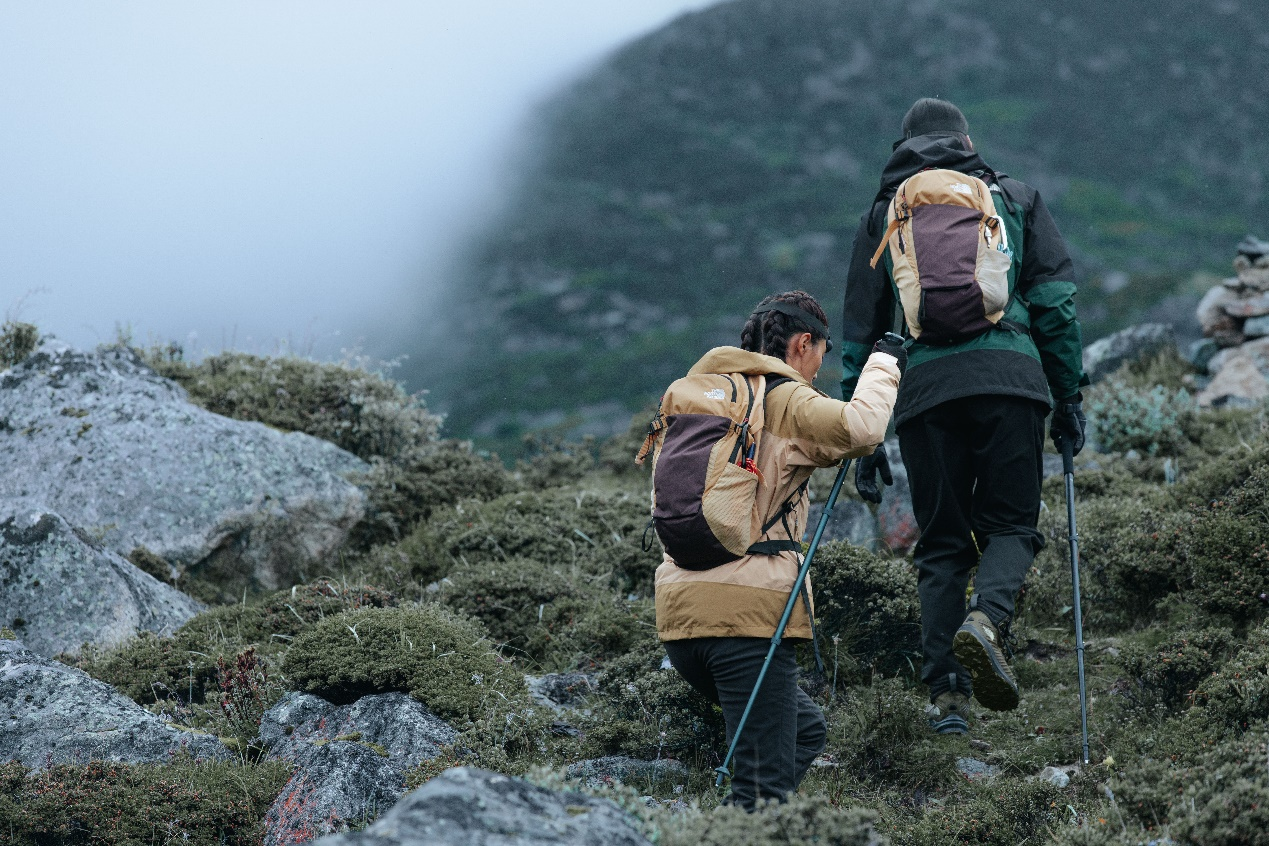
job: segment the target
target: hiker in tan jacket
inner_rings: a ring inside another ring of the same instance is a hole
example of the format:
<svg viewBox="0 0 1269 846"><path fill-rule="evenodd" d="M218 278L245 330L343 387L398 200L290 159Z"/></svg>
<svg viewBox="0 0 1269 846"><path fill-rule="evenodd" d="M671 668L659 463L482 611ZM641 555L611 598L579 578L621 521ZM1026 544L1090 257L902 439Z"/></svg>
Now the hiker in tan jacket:
<svg viewBox="0 0 1269 846"><path fill-rule="evenodd" d="M804 533L809 505L805 487L814 469L872 453L884 439L906 357L903 348L880 342L863 370L850 403L829 398L811 386L830 344L826 315L812 296L798 290L765 298L745 324L740 346L711 349L689 373L744 374L751 387L771 385L765 395L765 421L754 459L760 480L755 504L762 525L775 522L760 540L790 547L772 554L749 554L708 569L684 569L667 554L655 574L657 629L675 669L695 688L723 709L729 741L746 705L801 564L801 553L791 549ZM826 726L820 709L798 688L794 645L813 636L807 607L813 607L809 587L804 603L799 602L766 676L736 752L730 803L752 808L761 798L783 800L795 789L826 741Z"/></svg>

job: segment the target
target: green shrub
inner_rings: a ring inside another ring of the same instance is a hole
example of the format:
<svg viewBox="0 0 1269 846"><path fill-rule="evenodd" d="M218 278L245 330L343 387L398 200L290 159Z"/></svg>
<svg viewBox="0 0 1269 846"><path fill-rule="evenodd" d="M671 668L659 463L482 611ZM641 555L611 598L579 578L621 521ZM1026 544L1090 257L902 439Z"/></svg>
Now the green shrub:
<svg viewBox="0 0 1269 846"><path fill-rule="evenodd" d="M1266 523L1266 506L1269 502L1269 464L1257 464L1240 486L1206 509L1200 509L1179 538L1183 545L1185 563L1188 567L1188 593L1200 607L1209 612L1228 616L1239 624L1263 617L1266 607L1259 597L1269 589L1269 527Z"/></svg>
<svg viewBox="0 0 1269 846"><path fill-rule="evenodd" d="M37 347L40 339L38 329L34 325L13 321L6 321L0 328L0 371L17 365L27 358Z"/></svg>
<svg viewBox="0 0 1269 846"><path fill-rule="evenodd" d="M1119 631L1153 620L1158 602L1179 589L1184 570L1177 539L1188 518L1182 511L1157 508L1150 500L1104 496L1077 502L1076 515L1080 541L1081 580L1084 620L1089 629L1107 632ZM1030 625L1068 624L1073 600L1066 507L1051 508L1040 515L1039 528L1048 542L1035 559L1017 615Z"/></svg>
<svg viewBox="0 0 1269 846"><path fill-rule="evenodd" d="M350 541L355 548L367 548L375 544L399 540L440 506L451 505L462 499L486 500L495 498L515 488L514 478L496 460L479 456L465 442L442 441L406 450L389 460L379 456L371 457L371 470L353 479L367 494L367 515L351 534Z"/></svg>
<svg viewBox="0 0 1269 846"><path fill-rule="evenodd" d="M720 806L704 813L686 813L669 816L660 822L658 843L664 846L800 846L872 846L880 841L876 831L877 815L875 811L858 807L840 807L830 803L825 796L795 796L786 804L771 803L751 814L732 806Z"/></svg>
<svg viewBox="0 0 1269 846"><path fill-rule="evenodd" d="M1269 733L1262 722L1257 729L1202 749L1189 759L1177 762L1147 759L1135 764L1111 784L1121 809L1148 829L1165 828L1175 842L1199 844L1265 844L1269 830L1269 771L1266 754Z"/></svg>
<svg viewBox="0 0 1269 846"><path fill-rule="evenodd" d="M1159 645L1147 648L1136 644L1125 647L1120 659L1132 685L1128 694L1140 706L1147 708L1158 706L1175 711L1192 704L1195 691L1201 681L1209 677L1225 659L1234 642L1232 632L1226 628L1200 628L1183 630Z"/></svg>
<svg viewBox="0 0 1269 846"><path fill-rule="evenodd" d="M613 588L623 592L651 593L653 573L661 560L659 546L646 552L640 547L649 515L647 499L628 494L556 489L551 491L510 493L489 502L462 502L451 508L442 509L401 543L397 551L407 556L409 570L420 577L440 577L458 568L519 558L533 560L595 577L597 586L605 577Z"/></svg>
<svg viewBox="0 0 1269 846"><path fill-rule="evenodd" d="M503 562L482 562L457 571L447 581L442 594L445 604L482 621L494 639L522 652L548 670L561 670L593 665L627 651L639 637L654 637L653 610L650 601L627 602L613 592L604 578L599 586L576 569L518 558Z"/></svg>
<svg viewBox="0 0 1269 846"><path fill-rule="evenodd" d="M321 620L297 636L285 656L283 669L294 688L313 693L334 702L347 703L368 694L395 691L407 692L442 718L460 721L473 720L500 702L527 701L523 676L493 651L484 628L439 606L420 605L405 607L351 611Z"/></svg>
<svg viewBox="0 0 1269 846"><path fill-rule="evenodd" d="M241 420L258 421L283 431L299 431L327 440L366 460L378 456L393 458L436 440L441 418L428 412L421 399L407 394L398 383L349 363L322 363L294 356L264 357L228 351L193 364L185 360L179 346L140 351L147 363L161 375L183 385L194 402L215 413Z"/></svg>
<svg viewBox="0 0 1269 846"><path fill-rule="evenodd" d="M164 765L128 765L104 762L55 766L33 774L16 762L0 764L0 841L21 846L82 843L105 844L182 843L211 845L260 843L264 833L263 821L266 811L291 776L290 765L278 761L251 766L219 762L194 762L179 759Z"/></svg>
<svg viewBox="0 0 1269 846"><path fill-rule="evenodd" d="M397 600L383 590L363 585L345 586L324 579L313 583L277 592L254 604L216 607L194 617L169 638L145 632L113 649L86 649L78 656L61 659L108 683L141 705L171 699L187 704L204 702L208 694L215 691L219 659L232 657L251 646L267 661L276 657L295 636L323 618L351 609L394 606Z"/></svg>
<svg viewBox="0 0 1269 846"><path fill-rule="evenodd" d="M540 490L573 484L579 481L596 467L594 438L588 435L580 442L570 441L538 435L527 435L524 439L524 457L516 462L517 475L527 488Z"/></svg>
<svg viewBox="0 0 1269 846"><path fill-rule="evenodd" d="M721 710L697 692L674 670L661 668L665 652L658 642L645 641L625 655L612 661L599 676L597 695L592 697L592 715L586 724L585 751L590 756L621 754L644 759L673 758L710 767L717 766L725 752L724 737L725 728Z"/></svg>
<svg viewBox="0 0 1269 846"><path fill-rule="evenodd" d="M924 711L926 700L898 679L875 678L870 686L848 688L827 711L828 739L826 750L837 762L841 771L872 788L898 788L905 791L934 789L955 783L959 778L954 767L956 751L930 731Z"/></svg>
<svg viewBox="0 0 1269 846"><path fill-rule="evenodd" d="M1126 452L1131 449L1152 455L1179 455L1187 444L1186 431L1196 410L1193 398L1184 388L1173 390L1157 385L1147 388L1134 387L1118 375L1114 375L1091 391L1087 407L1092 437L1103 449L1115 452Z"/></svg>
<svg viewBox="0 0 1269 846"><path fill-rule="evenodd" d="M1207 723L1239 731L1257 722L1269 719L1269 622L1248 634L1244 645L1236 656L1202 681L1196 693L1196 700L1204 706L1201 719Z"/></svg>
<svg viewBox="0 0 1269 846"><path fill-rule="evenodd" d="M928 808L911 829L890 832L894 846L948 846L952 844L965 844L969 846L1012 846L1016 844L1035 842L1036 835L1046 835L1065 809L1061 790L1048 782L999 778L995 783L973 787L940 805Z"/></svg>
<svg viewBox="0 0 1269 846"><path fill-rule="evenodd" d="M859 674L851 671L858 667L866 674L911 671L920 653L920 622L915 569L907 560L882 557L845 542L832 542L819 547L814 562L812 580L818 629L826 660L843 660L841 681L856 680Z"/></svg>

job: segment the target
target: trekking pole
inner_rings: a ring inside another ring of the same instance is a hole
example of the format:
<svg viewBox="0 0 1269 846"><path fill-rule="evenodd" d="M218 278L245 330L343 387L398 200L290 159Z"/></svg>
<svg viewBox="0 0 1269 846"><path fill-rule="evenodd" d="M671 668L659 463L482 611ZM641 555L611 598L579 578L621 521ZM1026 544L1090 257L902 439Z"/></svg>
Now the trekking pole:
<svg viewBox="0 0 1269 846"><path fill-rule="evenodd" d="M1062 449L1068 517L1069 537L1073 583L1074 619L1076 638L1077 666L1080 703L1082 743L1082 759L1085 766L1089 763L1088 718L1085 673L1085 648L1083 633L1079 568L1078 537L1076 525L1074 483L1073 444L1069 438L1063 438Z"/></svg>
<svg viewBox="0 0 1269 846"><path fill-rule="evenodd" d="M748 702L737 727L723 763L714 770L717 774L715 788L721 788L725 779L731 776L728 766L736 751L741 734L756 700L759 690L775 652L779 645L804 583L809 573L809 569L851 463L848 458L843 464L838 473L796 580L794 584L782 616L772 638L770 646Z"/></svg>

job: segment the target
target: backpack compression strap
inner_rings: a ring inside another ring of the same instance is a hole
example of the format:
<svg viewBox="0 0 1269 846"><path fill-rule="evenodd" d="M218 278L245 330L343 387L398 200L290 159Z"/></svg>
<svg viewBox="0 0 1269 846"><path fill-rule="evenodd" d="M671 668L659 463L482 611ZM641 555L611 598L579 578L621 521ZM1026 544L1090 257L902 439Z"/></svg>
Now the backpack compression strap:
<svg viewBox="0 0 1269 846"><path fill-rule="evenodd" d="M761 536L765 536L767 532L779 522L783 522L786 532L791 538L756 542L746 550L746 554L777 555L785 551L802 552L802 546L800 542L792 539L787 517L794 509L809 485L809 478L796 489L785 501L777 512L762 527ZM791 377L777 377L767 380L764 396L776 387L792 380Z"/></svg>

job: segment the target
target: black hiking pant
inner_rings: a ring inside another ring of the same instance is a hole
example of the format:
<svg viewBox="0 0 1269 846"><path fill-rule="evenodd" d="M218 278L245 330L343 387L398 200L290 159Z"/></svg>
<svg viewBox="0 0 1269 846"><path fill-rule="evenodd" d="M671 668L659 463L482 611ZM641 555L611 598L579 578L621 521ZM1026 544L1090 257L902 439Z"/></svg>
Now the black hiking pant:
<svg viewBox="0 0 1269 846"><path fill-rule="evenodd" d="M731 792L726 802L752 810L760 799L787 800L826 744L827 729L823 714L807 694L798 687L794 643L782 642L775 652L733 758ZM665 642L665 647L675 670L697 691L722 708L729 745L734 735L770 646L770 639L750 638L701 638Z"/></svg>
<svg viewBox="0 0 1269 846"><path fill-rule="evenodd" d="M977 395L944 402L905 422L897 431L920 535L914 551L921 611L923 663L922 679L930 688L932 698L950 689L950 674L957 674L958 687L968 692L970 677L952 653L953 636L966 617L966 588L975 564L974 589L978 607L996 624L1012 618L1016 595L1045 539L1036 529L1041 498L1043 426L1048 410L1044 404L1025 398L996 395Z"/></svg>

